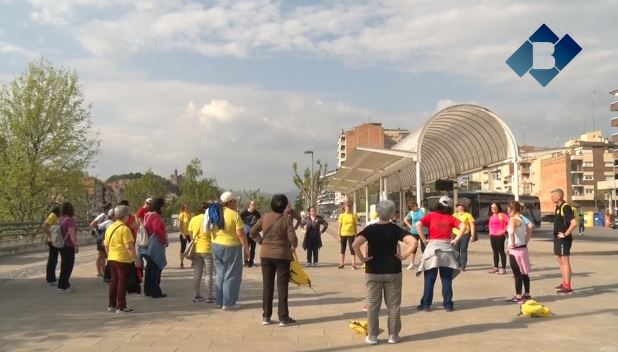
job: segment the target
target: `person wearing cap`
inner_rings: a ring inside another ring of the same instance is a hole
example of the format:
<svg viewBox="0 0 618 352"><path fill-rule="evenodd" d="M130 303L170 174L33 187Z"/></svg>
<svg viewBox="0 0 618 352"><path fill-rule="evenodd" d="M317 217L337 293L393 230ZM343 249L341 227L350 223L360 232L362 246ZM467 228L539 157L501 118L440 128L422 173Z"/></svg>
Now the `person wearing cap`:
<svg viewBox="0 0 618 352"><path fill-rule="evenodd" d="M452 215L452 199L447 196L442 196L436 205L436 209L423 217L416 225L421 241L426 243L426 248L422 256L416 275L424 274L424 292L417 309L428 311L432 305L434 286L439 271L442 285L443 307L449 312L454 311L452 281L459 273L458 255L455 249L465 232L465 224ZM423 231L423 226L427 227L430 238L429 242ZM454 228L459 228L459 234L453 239L452 232Z"/></svg>
<svg viewBox="0 0 618 352"><path fill-rule="evenodd" d="M223 228L219 228L213 233L212 240L212 251L216 273L215 288L216 305L225 310L233 310L240 309L241 305L237 303L239 295L243 266L243 249L245 258L249 256L249 246L244 229L244 223L237 210L238 204L237 196L230 192L224 192L220 198L222 208Z"/></svg>

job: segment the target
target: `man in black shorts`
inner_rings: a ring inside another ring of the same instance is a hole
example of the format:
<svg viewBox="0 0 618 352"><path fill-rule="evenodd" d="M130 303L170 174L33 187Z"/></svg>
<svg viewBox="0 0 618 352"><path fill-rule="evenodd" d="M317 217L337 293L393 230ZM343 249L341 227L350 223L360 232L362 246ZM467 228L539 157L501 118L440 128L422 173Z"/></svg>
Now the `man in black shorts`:
<svg viewBox="0 0 618 352"><path fill-rule="evenodd" d="M556 287L557 293L564 294L572 294L571 277L570 252L573 238L572 234L578 225L574 215L572 207L564 201L564 193L562 189L558 188L551 191L551 201L556 204L554 226L554 236L553 240L554 248L554 253L557 257L562 276L562 281L560 285Z"/></svg>

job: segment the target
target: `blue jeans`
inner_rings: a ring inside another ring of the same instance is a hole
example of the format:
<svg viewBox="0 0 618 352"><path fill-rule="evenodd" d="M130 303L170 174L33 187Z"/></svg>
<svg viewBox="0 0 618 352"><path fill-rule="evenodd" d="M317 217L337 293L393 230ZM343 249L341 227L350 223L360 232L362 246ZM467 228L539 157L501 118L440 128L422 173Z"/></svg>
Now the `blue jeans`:
<svg viewBox="0 0 618 352"><path fill-rule="evenodd" d="M455 250L458 251L459 255L459 265L460 269L465 269L467 265L468 253L468 247L471 237L471 235L463 235L460 239L459 243L455 246Z"/></svg>
<svg viewBox="0 0 618 352"><path fill-rule="evenodd" d="M432 304L434 287L438 272L439 270L442 285L443 307L448 309L449 308L453 308L452 296L453 297L452 283L453 277L453 269L446 267L440 267L424 271L424 289L423 296L421 299L421 306L424 308L429 308Z"/></svg>
<svg viewBox="0 0 618 352"><path fill-rule="evenodd" d="M212 251L216 275L215 286L216 304L223 306L233 306L238 300L243 267L242 250L242 246L227 246L216 244L212 244Z"/></svg>

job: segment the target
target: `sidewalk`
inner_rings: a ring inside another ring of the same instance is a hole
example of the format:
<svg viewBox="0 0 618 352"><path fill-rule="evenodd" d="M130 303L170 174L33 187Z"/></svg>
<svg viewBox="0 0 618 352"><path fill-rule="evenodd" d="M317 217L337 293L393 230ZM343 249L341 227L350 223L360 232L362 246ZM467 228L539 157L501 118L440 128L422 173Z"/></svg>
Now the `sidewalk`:
<svg viewBox="0 0 618 352"><path fill-rule="evenodd" d="M133 295L128 296L128 305L137 310L135 314L118 316L107 312L107 286L94 276L94 246L81 247L71 281L77 291L70 295L61 295L44 283L45 253L0 257L0 294L4 301L0 308L0 351L290 351L338 351L361 350L390 351L418 350L431 351L494 351L498 350L565 351L618 351L618 294L618 277L615 270L618 254L618 229L589 229L585 236L575 238L572 257L575 294L568 296L557 296L552 288L560 282L560 274L552 251L551 237L545 228L536 232L530 247L533 266L531 296L553 309L554 316L536 319L517 317L518 306L504 301L513 295L513 280L510 274L500 276L487 273L491 259L489 242L486 235L481 235L480 241L471 245L469 270L457 277L454 283L455 312L448 313L441 308L440 282L436 284L434 305L429 313L415 310L422 292L422 277L416 277L414 272L405 270L402 309L402 343L395 345L386 344L387 332L381 332L378 346L366 346L363 337L347 327L349 320L367 319L362 307L365 293L362 270L337 269L339 243L335 236L335 223L331 223L331 229L324 235L319 267L307 269L314 284L314 290L290 286L290 314L300 325L285 327L261 325L261 272L259 267L244 269L240 300L244 308L238 311L222 311L209 304L192 302L192 269L178 269L179 242L173 241L168 251L169 266L163 272L162 287L168 298L154 299ZM384 310L380 322L381 330L387 329ZM300 249L301 262L305 253Z"/></svg>

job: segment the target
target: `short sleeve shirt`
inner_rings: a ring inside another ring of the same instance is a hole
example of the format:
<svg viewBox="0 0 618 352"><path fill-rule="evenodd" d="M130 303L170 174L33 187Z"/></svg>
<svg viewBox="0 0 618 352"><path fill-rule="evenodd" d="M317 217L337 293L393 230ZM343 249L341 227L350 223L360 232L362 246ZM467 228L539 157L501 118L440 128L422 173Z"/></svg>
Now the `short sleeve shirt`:
<svg viewBox="0 0 618 352"><path fill-rule="evenodd" d="M246 225L251 227L257 223L258 219L262 218L261 217L261 214L256 210L252 211L254 212L249 212L248 210L244 210L240 215L245 224Z"/></svg>
<svg viewBox="0 0 618 352"><path fill-rule="evenodd" d="M62 233L65 239L65 246L70 247L75 247L75 243L72 242L71 238L68 233L69 228L75 228L77 232L77 225L75 219L72 217L64 217L59 220L59 221Z"/></svg>
<svg viewBox="0 0 618 352"><path fill-rule="evenodd" d="M211 253L211 233L205 233L202 231L203 227L203 223L205 215L202 213L191 218L190 222L188 227L192 238L195 242L196 253Z"/></svg>
<svg viewBox="0 0 618 352"><path fill-rule="evenodd" d="M227 207L223 207L224 227L223 229L218 229L215 233L213 237L212 243L218 244L226 246L240 246L241 243L236 233L237 230L244 229L244 223L240 217L238 212Z"/></svg>
<svg viewBox="0 0 618 352"><path fill-rule="evenodd" d="M471 225L475 220L472 215L468 212L464 212L463 214L455 213L452 215L457 219L465 224L465 227L464 234L470 234L471 230ZM458 227L453 229L453 234L455 235L459 235L460 231Z"/></svg>
<svg viewBox="0 0 618 352"><path fill-rule="evenodd" d="M58 220L58 216L55 213L51 212L48 216L44 222L46 224L49 226L51 226L56 224Z"/></svg>
<svg viewBox="0 0 618 352"><path fill-rule="evenodd" d="M420 208L415 211L410 211L406 216L406 217L413 226L410 229L410 233L414 235L418 235L418 232L416 228L415 224L423 218L426 214L426 212L421 208ZM427 229L423 227L424 234L427 234Z"/></svg>
<svg viewBox="0 0 618 352"><path fill-rule="evenodd" d="M134 241L130 228L120 221L116 221L108 227L105 233L104 245L109 248L107 256L108 260L124 263L132 263L133 260L127 247Z"/></svg>
<svg viewBox="0 0 618 352"><path fill-rule="evenodd" d="M341 236L347 237L348 236L356 236L356 224L357 220L355 215L350 213L343 213L339 215L338 221L340 226L341 232Z"/></svg>
<svg viewBox="0 0 618 352"><path fill-rule="evenodd" d="M554 225L554 236L556 236L561 232L563 233L569 228L571 220L574 219L574 214L571 206L567 203L563 203L556 206L555 212Z"/></svg>
<svg viewBox="0 0 618 352"><path fill-rule="evenodd" d="M454 217L450 214L445 214L437 212L430 212L419 221L425 226L429 228L429 237L432 239L452 239L452 234L453 228L459 227L460 221Z"/></svg>
<svg viewBox="0 0 618 352"><path fill-rule="evenodd" d="M187 212L182 212L180 213L178 218L179 222L179 229L181 233L182 234L186 235L190 234L189 229L189 224L191 217L191 215Z"/></svg>
<svg viewBox="0 0 618 352"><path fill-rule="evenodd" d="M364 228L358 235L366 238L368 243L368 257L374 257L365 263L365 268L367 274L394 274L401 273L402 265L401 261L396 255L398 242L403 240L405 236L411 235L397 225L390 223L385 224L373 224Z"/></svg>

